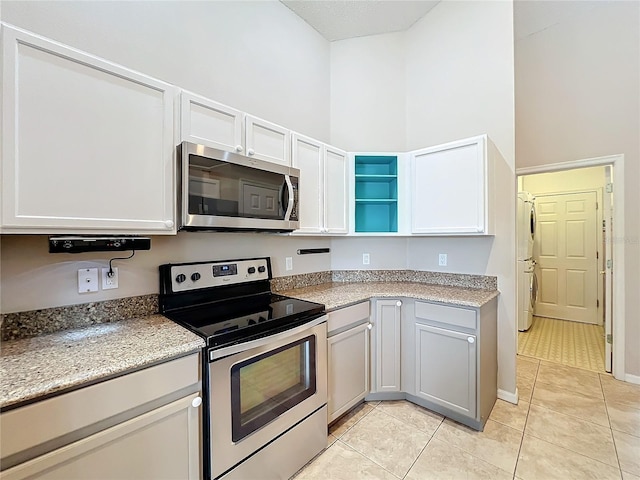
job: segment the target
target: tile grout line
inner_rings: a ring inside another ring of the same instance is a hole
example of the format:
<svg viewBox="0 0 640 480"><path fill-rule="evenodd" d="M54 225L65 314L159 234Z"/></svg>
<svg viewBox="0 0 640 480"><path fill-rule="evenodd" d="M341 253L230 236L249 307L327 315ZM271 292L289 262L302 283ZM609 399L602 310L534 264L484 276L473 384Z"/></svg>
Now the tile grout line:
<svg viewBox="0 0 640 480"><path fill-rule="evenodd" d="M598 375L598 378L603 395L605 407L605 410L607 415L607 419L609 423L609 428L611 435L617 462L622 478L622 472L623 472L618 452L618 448L611 424L607 402L603 384L602 379L600 375Z"/></svg>

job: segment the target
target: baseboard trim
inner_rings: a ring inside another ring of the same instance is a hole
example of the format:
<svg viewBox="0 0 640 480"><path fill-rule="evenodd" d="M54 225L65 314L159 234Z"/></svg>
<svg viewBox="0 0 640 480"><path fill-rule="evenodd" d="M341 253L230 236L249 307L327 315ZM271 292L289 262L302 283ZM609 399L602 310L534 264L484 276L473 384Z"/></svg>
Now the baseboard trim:
<svg viewBox="0 0 640 480"><path fill-rule="evenodd" d="M518 400L519 396L518 394L518 390L517 387L515 393L509 392L498 388L497 397L500 399L516 405L518 404Z"/></svg>
<svg viewBox="0 0 640 480"><path fill-rule="evenodd" d="M625 376L624 380L629 383L636 384L640 384L640 376L630 374L626 373Z"/></svg>

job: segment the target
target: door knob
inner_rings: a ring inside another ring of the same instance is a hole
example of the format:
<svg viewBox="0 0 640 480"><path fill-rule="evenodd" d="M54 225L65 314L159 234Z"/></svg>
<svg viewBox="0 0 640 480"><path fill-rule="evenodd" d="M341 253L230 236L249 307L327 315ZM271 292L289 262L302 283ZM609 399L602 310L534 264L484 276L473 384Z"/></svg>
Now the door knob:
<svg viewBox="0 0 640 480"><path fill-rule="evenodd" d="M468 343L472 344L475 343L475 338L473 337L468 337L467 339Z"/></svg>
<svg viewBox="0 0 640 480"><path fill-rule="evenodd" d="M248 155L252 156L253 154L254 156L255 152L253 149L248 149L247 151Z"/></svg>
<svg viewBox="0 0 640 480"><path fill-rule="evenodd" d="M367 329L370 330L371 330L373 326L370 322L367 326Z"/></svg>
<svg viewBox="0 0 640 480"><path fill-rule="evenodd" d="M401 307L402 306L402 302L401 301L397 301L396 304L397 307Z"/></svg>
<svg viewBox="0 0 640 480"><path fill-rule="evenodd" d="M199 396L192 400L192 406L195 408L199 407L202 403L202 398Z"/></svg>
<svg viewBox="0 0 640 480"><path fill-rule="evenodd" d="M243 145L237 145L235 148L236 151L238 152L242 152L244 150L242 146Z"/></svg>

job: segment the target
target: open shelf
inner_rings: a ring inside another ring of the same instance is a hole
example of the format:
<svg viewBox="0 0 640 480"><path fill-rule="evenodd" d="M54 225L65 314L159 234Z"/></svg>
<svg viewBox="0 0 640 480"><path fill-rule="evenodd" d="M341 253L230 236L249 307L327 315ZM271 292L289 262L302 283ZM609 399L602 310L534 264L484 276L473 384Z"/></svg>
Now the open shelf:
<svg viewBox="0 0 640 480"><path fill-rule="evenodd" d="M397 182L397 156L381 156L355 155L355 232L397 232L398 228L397 213L397 201L398 197Z"/></svg>

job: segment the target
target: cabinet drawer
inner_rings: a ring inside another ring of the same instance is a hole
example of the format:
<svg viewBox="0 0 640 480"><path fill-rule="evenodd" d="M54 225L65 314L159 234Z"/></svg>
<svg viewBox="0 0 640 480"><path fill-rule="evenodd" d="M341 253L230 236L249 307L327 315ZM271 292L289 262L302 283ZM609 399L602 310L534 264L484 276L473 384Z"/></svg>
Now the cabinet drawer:
<svg viewBox="0 0 640 480"><path fill-rule="evenodd" d="M415 301L415 313L416 319L422 319L474 330L477 328L476 321L476 311L468 309Z"/></svg>
<svg viewBox="0 0 640 480"><path fill-rule="evenodd" d="M86 431L93 425L184 389L199 390L199 354L194 354L86 387L12 410L2 414L1 419L2 423L1 436L3 458L81 430Z"/></svg>
<svg viewBox="0 0 640 480"><path fill-rule="evenodd" d="M370 315L369 310L369 301L360 303L328 313L328 321L327 325L329 335L333 332L358 322L364 320L368 320Z"/></svg>

